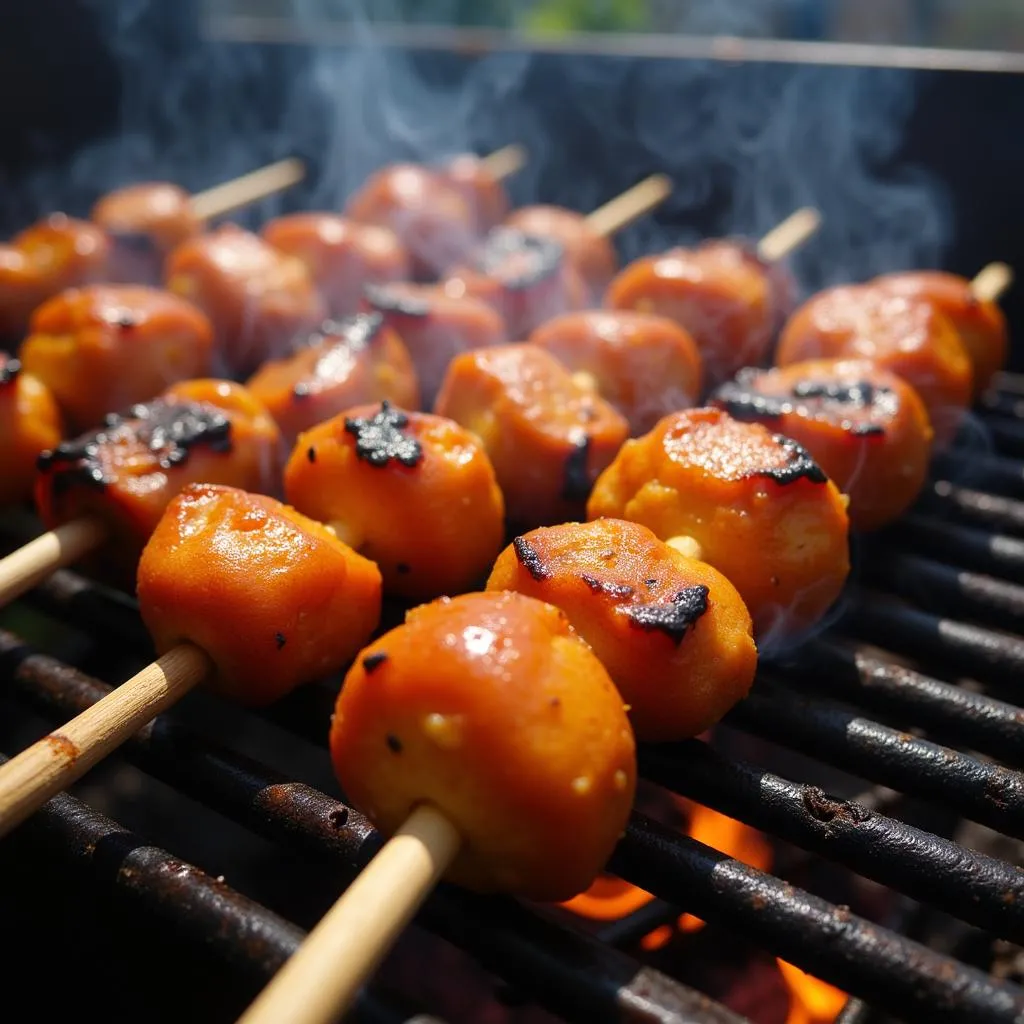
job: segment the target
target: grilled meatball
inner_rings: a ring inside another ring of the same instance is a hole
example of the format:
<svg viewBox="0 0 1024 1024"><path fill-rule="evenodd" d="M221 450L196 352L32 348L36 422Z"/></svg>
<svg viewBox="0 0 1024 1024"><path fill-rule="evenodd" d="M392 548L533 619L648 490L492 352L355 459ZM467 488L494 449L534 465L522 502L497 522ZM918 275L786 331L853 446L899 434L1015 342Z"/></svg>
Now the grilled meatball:
<svg viewBox="0 0 1024 1024"><path fill-rule="evenodd" d="M477 233L482 235L502 222L509 210L509 198L502 183L490 171L487 161L473 154L467 153L456 157L441 168L441 172L449 183L456 187L472 210Z"/></svg>
<svg viewBox="0 0 1024 1024"><path fill-rule="evenodd" d="M396 409L385 403L356 407L301 434L284 472L285 497L295 508L335 528L340 537L380 566L388 594L418 600L465 591L482 581L502 546L504 535L504 503L492 466L478 439L458 424L442 417Z"/></svg>
<svg viewBox="0 0 1024 1024"><path fill-rule="evenodd" d="M385 324L380 314L358 314L338 321L327 321L308 338L305 345L288 358L266 362L247 383L254 396L266 405L277 422L287 443L292 445L300 433L354 405L385 400L406 408L419 408L420 394L416 372L407 349L395 332Z"/></svg>
<svg viewBox="0 0 1024 1024"><path fill-rule="evenodd" d="M169 504L140 556L137 589L141 615L160 655L185 642L199 646L216 666L206 683L221 694L251 707L270 704L301 684L313 682L346 666L378 625L381 607L381 578L376 566L334 537L328 529L274 499L225 486L191 483Z"/></svg>
<svg viewBox="0 0 1024 1024"><path fill-rule="evenodd" d="M195 303L210 319L214 327L221 372L231 375L247 375L265 360L283 355L295 336L312 329L326 318L326 308L303 261L278 251L256 235L230 224L177 246L169 255L166 266L167 289Z"/></svg>
<svg viewBox="0 0 1024 1024"><path fill-rule="evenodd" d="M535 235L528 235L516 229L501 227L490 232L482 246L474 252L469 262L452 270L442 282L443 289L454 298L475 297L492 305L504 319L510 340L524 340L532 330L553 316L584 308L588 303L586 286L573 265L567 260L561 242Z"/></svg>
<svg viewBox="0 0 1024 1024"><path fill-rule="evenodd" d="M108 193L95 204L90 215L91 220L106 231L112 243L112 254L108 280L127 283L157 284L162 280L164 260L172 248L202 233L205 227L204 221L193 211L191 194L172 183L155 182L134 184Z"/></svg>
<svg viewBox="0 0 1024 1024"><path fill-rule="evenodd" d="M872 285L833 287L816 294L800 307L787 322L778 345L776 363L779 367L818 358L861 358L898 375L912 385L925 403L938 445L943 446L953 438L971 399L973 388L972 365L954 325L934 304Z"/></svg>
<svg viewBox="0 0 1024 1024"><path fill-rule="evenodd" d="M381 314L386 324L398 333L412 357L419 381L423 408L431 408L450 361L462 352L507 342L505 325L499 313L484 301L468 297L454 299L436 286L410 283L367 288L364 300L366 307Z"/></svg>
<svg viewBox="0 0 1024 1024"><path fill-rule="evenodd" d="M902 379L863 360L815 360L771 370L746 369L714 394L709 403L726 410L733 418L759 422L801 444L849 499L850 525L859 530L874 530L898 518L914 501L924 483L930 461L933 433L924 404L914 389Z"/></svg>
<svg viewBox="0 0 1024 1024"><path fill-rule="evenodd" d="M599 660L574 633L564 614L552 606L519 594L474 593L440 600L410 611L405 622L364 649L344 680L329 735L334 767L342 789L384 834L395 833L418 803L432 804L453 824L464 842L447 878L479 892L505 892L537 901L565 900L586 889L605 864L625 826L633 799L636 772L634 739L620 697Z"/></svg>
<svg viewBox="0 0 1024 1024"><path fill-rule="evenodd" d="M648 435L628 442L595 484L587 509L588 518L613 517L636 521L652 529L656 535L714 566L731 581L749 608L758 636L790 637L817 622L838 597L849 572L847 500L801 446L757 423L738 422L719 409L705 408L668 415Z"/></svg>
<svg viewBox="0 0 1024 1024"><path fill-rule="evenodd" d="M561 607L578 633L588 642L610 674L628 706L635 734L640 741L663 742L696 736L715 723L750 690L758 660L750 615L734 586L720 572L673 549L640 524L613 519L599 519L589 523L570 523L535 530L514 540L500 555L487 582L487 590L513 590Z"/></svg>
<svg viewBox="0 0 1024 1024"><path fill-rule="evenodd" d="M715 241L690 249L678 248L636 260L621 271L609 285L604 303L608 308L658 314L674 320L692 335L700 352L709 386L729 380L744 365L762 363L767 357L780 316L780 288L768 268L742 246Z"/></svg>
<svg viewBox="0 0 1024 1024"><path fill-rule="evenodd" d="M307 267L327 306L329 314L334 317L347 317L359 312L365 286L403 280L409 277L411 265L408 253L396 234L388 228L372 224L362 224L332 213L299 213L273 219L262 230L262 237L277 249L301 260Z"/></svg>
<svg viewBox="0 0 1024 1024"><path fill-rule="evenodd" d="M63 434L63 424L56 400L42 381L24 369L21 362L0 350L0 508L31 500L36 476L36 460L40 453L58 444Z"/></svg>
<svg viewBox="0 0 1024 1024"><path fill-rule="evenodd" d="M602 395L629 420L631 435L646 433L665 414L694 405L700 396L702 381L701 360L694 341L686 331L667 318L634 312L594 310L568 314L548 320L530 335L529 341L547 350L572 372L582 374L592 380Z"/></svg>
<svg viewBox="0 0 1024 1024"><path fill-rule="evenodd" d="M67 288L102 280L108 272L110 245L104 232L96 225L57 213L19 233L8 245L0 245L0 337L19 341L27 329L32 312L46 300Z"/></svg>
<svg viewBox="0 0 1024 1024"><path fill-rule="evenodd" d="M89 563L90 570L127 589L134 583L139 555L171 499L188 483L203 481L270 493L279 492L282 457L280 433L265 409L241 385L219 380L198 380L178 383L156 400L134 406L124 415L109 415L101 428L62 443L40 456L35 492L37 508L47 529L80 518L97 518L107 526L110 540Z"/></svg>
<svg viewBox="0 0 1024 1024"><path fill-rule="evenodd" d="M438 396L434 411L461 424L480 437L496 471L511 523L528 527L581 518L585 501L598 474L609 464L628 435L628 422L610 404L574 380L562 365L539 346L514 344L474 350L453 359Z"/></svg>
<svg viewBox="0 0 1024 1024"><path fill-rule="evenodd" d="M410 254L414 274L421 279L433 278L468 255L479 237L473 204L463 194L462 187L449 180L443 172L415 164L396 164L378 171L349 199L344 212L351 220L386 227L396 234Z"/></svg>
<svg viewBox="0 0 1024 1024"><path fill-rule="evenodd" d="M142 285L92 285L64 291L42 305L32 316L29 336L22 345L21 358L26 369L41 379L52 391L75 433L96 427L108 412L150 399L178 380L200 377L210 372L213 348L213 330L208 318L192 304L168 292Z"/></svg>
<svg viewBox="0 0 1024 1024"><path fill-rule="evenodd" d="M553 239L563 246L566 258L574 267L586 285L590 298L596 300L600 298L618 269L618 258L611 240L589 228L586 215L563 207L548 205L534 205L518 208L505 219L506 225L531 235Z"/></svg>
<svg viewBox="0 0 1024 1024"><path fill-rule="evenodd" d="M968 279L954 274L936 271L895 272L876 278L872 283L894 293L929 301L949 319L958 332L972 365L974 394L979 395L987 389L994 375L1006 365L1009 349L1008 329L1005 316L996 302L976 298Z"/></svg>

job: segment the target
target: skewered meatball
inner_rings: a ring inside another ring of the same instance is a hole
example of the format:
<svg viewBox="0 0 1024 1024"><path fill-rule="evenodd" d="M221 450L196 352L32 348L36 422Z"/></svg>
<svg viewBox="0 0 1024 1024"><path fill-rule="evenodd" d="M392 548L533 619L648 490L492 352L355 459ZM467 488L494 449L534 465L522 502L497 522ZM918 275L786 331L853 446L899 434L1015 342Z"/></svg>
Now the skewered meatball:
<svg viewBox="0 0 1024 1024"><path fill-rule="evenodd" d="M191 194L171 183L157 182L134 184L108 193L95 204L90 215L92 220L107 232L113 244L109 280L117 282L157 284L162 280L164 260L172 248L203 232L205 224L193 209Z"/></svg>
<svg viewBox="0 0 1024 1024"><path fill-rule="evenodd" d="M933 433L923 402L907 382L865 360L820 360L793 364L781 370L746 369L712 396L710 403L724 409L736 419L760 422L803 445L828 475L849 498L850 525L859 530L873 530L896 519L914 502L927 476Z"/></svg>
<svg viewBox="0 0 1024 1024"><path fill-rule="evenodd" d="M971 398L973 383L970 360L953 324L933 304L871 285L832 287L813 296L794 313L783 330L775 360L779 367L812 359L849 357L868 359L878 367L897 374L913 386L925 403L938 445L946 445L955 434Z"/></svg>
<svg viewBox="0 0 1024 1024"><path fill-rule="evenodd" d="M474 210L459 186L449 180L443 172L412 164L397 164L378 171L350 198L345 208L346 215L354 221L387 227L397 235L410 254L414 274L421 278L432 278L466 257L476 243L478 235Z"/></svg>
<svg viewBox="0 0 1024 1024"><path fill-rule="evenodd" d="M779 289L767 268L740 245L710 241L692 249L678 248L636 260L621 271L608 287L604 305L612 309L633 310L666 316L685 328L695 340L702 358L708 385L715 385L728 379L744 366L765 361L779 320Z"/></svg>
<svg viewBox="0 0 1024 1024"><path fill-rule="evenodd" d="M504 539L504 504L492 466L477 437L456 423L441 417L396 409L385 403L356 407L302 434L284 471L285 498L297 509L335 528L339 536L379 565L389 594L418 600L465 591L483 580Z"/></svg>
<svg viewBox="0 0 1024 1024"><path fill-rule="evenodd" d="M23 369L22 363L0 350L0 508L30 500L35 482L36 460L40 453L58 444L64 431L58 405L48 388L36 377Z"/></svg>
<svg viewBox="0 0 1024 1024"><path fill-rule="evenodd" d="M496 471L511 522L529 527L581 518L584 504L597 475L610 463L628 435L628 422L610 404L574 380L561 364L541 348L531 345L513 344L471 351L453 359L439 394L434 411L461 424L480 437Z"/></svg>
<svg viewBox="0 0 1024 1024"><path fill-rule="evenodd" d="M283 354L295 336L312 329L326 318L326 309L303 262L277 250L256 235L230 224L181 244L170 253L166 264L167 289L195 303L213 322L220 360L231 375L246 375L267 359Z"/></svg>
<svg viewBox="0 0 1024 1024"><path fill-rule="evenodd" d="M32 316L30 333L21 350L22 365L50 387L75 433L97 426L108 412L154 397L175 381L210 373L214 332L207 317L187 301L160 289L136 285L92 285L62 292L42 305Z"/></svg>
<svg viewBox="0 0 1024 1024"><path fill-rule="evenodd" d="M635 788L635 745L622 700L597 657L577 638L563 613L548 604L517 594L471 594L440 600L409 612L405 622L364 649L344 680L329 735L333 762L342 789L382 832L392 835L418 803L434 805L455 827L464 842L447 878L475 890L508 892L532 900L560 901L585 890L604 866L626 824Z"/></svg>
<svg viewBox="0 0 1024 1024"><path fill-rule="evenodd" d="M253 395L267 406L277 422L287 443L292 444L300 433L356 404L389 400L402 407L417 408L420 404L420 393L416 373L408 351L396 333L386 325L379 314L358 314L345 320L325 322L296 353L288 358L265 363L247 383Z"/></svg>
<svg viewBox="0 0 1024 1024"><path fill-rule="evenodd" d="M750 615L734 586L720 572L671 548L642 525L613 519L600 519L586 524L572 523L538 529L518 538L499 556L487 584L487 590L513 590L548 602L561 608L607 669L627 704L636 736L643 741L661 742L693 737L713 725L750 690L758 660Z"/></svg>
<svg viewBox="0 0 1024 1024"><path fill-rule="evenodd" d="M101 428L60 444L40 456L34 497L41 517L48 529L77 519L96 518L108 527L109 542L90 561L91 570L128 589L134 582L139 555L169 502L186 484L201 481L272 493L279 491L282 458L280 433L265 409L241 386L227 381L199 380L176 384L157 400L135 406L125 415L109 415Z"/></svg>
<svg viewBox="0 0 1024 1024"><path fill-rule="evenodd" d="M453 158L441 170L447 181L456 187L472 210L477 233L482 235L502 222L508 213L509 200L503 184L490 171L487 161L473 154L467 153Z"/></svg>
<svg viewBox="0 0 1024 1024"><path fill-rule="evenodd" d="M137 590L141 615L160 655L185 642L201 647L216 667L206 681L216 691L249 707L268 705L301 684L312 682L343 668L369 639L381 616L381 578L375 565L335 538L328 529L274 499L225 486L189 484L172 502L157 524L139 560Z"/></svg>
<svg viewBox="0 0 1024 1024"><path fill-rule="evenodd" d="M531 333L529 341L547 350L571 371L588 376L596 385L601 394L627 418L634 436L649 431L664 414L694 405L701 393L702 369L699 353L692 338L674 322L664 317L626 311L605 311L595 310L568 314L550 320Z"/></svg>
<svg viewBox="0 0 1024 1024"><path fill-rule="evenodd" d="M27 329L31 313L47 299L68 288L100 280L106 276L110 252L109 240L99 226L59 214L54 214L17 235L8 245L0 245L0 338L20 339Z"/></svg>
<svg viewBox="0 0 1024 1024"><path fill-rule="evenodd" d="M330 316L347 317L359 312L365 286L403 280L410 275L410 259L398 236L386 227L355 222L339 215L327 213L300 213L272 219L262 230L262 237L277 249L301 260L307 267L326 304Z"/></svg>
<svg viewBox="0 0 1024 1024"><path fill-rule="evenodd" d="M516 229L501 227L490 232L482 246L474 252L468 263L451 271L442 283L444 291L454 298L475 297L492 305L504 318L509 338L523 341L533 329L554 316L584 308L588 303L585 284L572 264L567 260L561 243L549 238L526 234Z"/></svg>
<svg viewBox="0 0 1024 1024"><path fill-rule="evenodd" d="M816 623L838 597L849 572L847 500L800 445L756 423L741 423L720 410L707 408L668 415L646 436L628 442L595 484L587 509L588 518L613 517L640 522L660 537L714 566L733 583L750 611L758 635L790 636Z"/></svg>
<svg viewBox="0 0 1024 1024"><path fill-rule="evenodd" d="M894 293L930 301L950 320L958 333L972 365L975 397L986 390L995 374L1006 365L1009 347L1008 330L1004 313L996 302L980 299L974 294L969 279L950 273L933 271L891 273L877 278L872 283Z"/></svg>
<svg viewBox="0 0 1024 1024"><path fill-rule="evenodd" d="M519 208L506 217L505 224L528 234L554 239L563 246L567 260L573 265L586 285L591 298L596 299L602 295L618 269L618 258L610 239L589 227L586 215L563 207L547 205L534 205Z"/></svg>
<svg viewBox="0 0 1024 1024"><path fill-rule="evenodd" d="M432 407L449 363L456 355L469 350L507 342L506 328L500 314L485 302L470 297L454 298L435 286L409 283L367 288L364 301L367 307L380 313L384 318L384 322L398 333L413 359L420 385L422 405L426 408Z"/></svg>

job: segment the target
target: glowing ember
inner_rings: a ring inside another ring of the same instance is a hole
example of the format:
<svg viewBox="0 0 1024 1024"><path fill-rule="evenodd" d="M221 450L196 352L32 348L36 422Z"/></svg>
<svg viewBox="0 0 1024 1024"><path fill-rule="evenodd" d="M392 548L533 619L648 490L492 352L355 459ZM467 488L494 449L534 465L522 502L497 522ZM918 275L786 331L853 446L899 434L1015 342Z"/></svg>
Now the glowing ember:
<svg viewBox="0 0 1024 1024"><path fill-rule="evenodd" d="M846 1003L848 996L834 987L806 973L781 959L775 960L791 995L790 1011L784 1024L832 1024Z"/></svg>

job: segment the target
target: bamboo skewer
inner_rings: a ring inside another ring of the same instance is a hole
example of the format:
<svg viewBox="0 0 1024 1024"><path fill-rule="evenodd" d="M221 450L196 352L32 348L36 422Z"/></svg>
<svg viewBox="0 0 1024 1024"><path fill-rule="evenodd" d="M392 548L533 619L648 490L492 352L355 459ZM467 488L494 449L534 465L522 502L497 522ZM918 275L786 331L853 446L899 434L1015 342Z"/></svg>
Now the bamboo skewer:
<svg viewBox="0 0 1024 1024"><path fill-rule="evenodd" d="M41 535L4 558L0 560L0 607L31 589L55 571L74 563L105 540L108 532L102 524L90 518L70 522Z"/></svg>
<svg viewBox="0 0 1024 1024"><path fill-rule="evenodd" d="M191 206L196 216L203 220L219 217L291 187L303 180L306 170L304 163L296 158L287 158L195 194L191 198Z"/></svg>
<svg viewBox="0 0 1024 1024"><path fill-rule="evenodd" d="M597 235L608 237L652 210L667 198L672 189L671 179L665 174L654 174L638 183L591 212L585 219L586 226Z"/></svg>
<svg viewBox="0 0 1024 1024"><path fill-rule="evenodd" d="M1008 264L1001 262L992 262L983 267L973 279L970 284L971 290L975 297L983 301L997 301L1008 289L1013 282L1014 276L1012 268Z"/></svg>
<svg viewBox="0 0 1024 1024"><path fill-rule="evenodd" d="M757 253L760 259L766 262L773 263L783 259L802 245L819 229L822 219L819 211L810 206L798 209L763 236L757 246Z"/></svg>
<svg viewBox="0 0 1024 1024"><path fill-rule="evenodd" d="M524 146L517 144L511 144L495 151L481 159L481 161L493 178L499 181L511 176L524 167L528 158L528 154Z"/></svg>

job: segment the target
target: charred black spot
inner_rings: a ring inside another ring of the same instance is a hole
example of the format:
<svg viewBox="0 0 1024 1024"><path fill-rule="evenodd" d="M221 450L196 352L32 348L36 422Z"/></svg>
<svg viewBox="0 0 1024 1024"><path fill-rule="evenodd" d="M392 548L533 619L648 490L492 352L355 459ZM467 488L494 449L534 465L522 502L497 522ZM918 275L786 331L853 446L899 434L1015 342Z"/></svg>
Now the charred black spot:
<svg viewBox="0 0 1024 1024"><path fill-rule="evenodd" d="M655 578L644 579L644 584L649 588L656 586L658 582Z"/></svg>
<svg viewBox="0 0 1024 1024"><path fill-rule="evenodd" d="M703 585L697 585L678 592L673 596L670 603L633 604L623 609L633 623L644 630L655 630L663 632L677 643L681 642L687 631L708 609L708 588Z"/></svg>
<svg viewBox="0 0 1024 1024"><path fill-rule="evenodd" d="M585 433L575 443L573 450L566 459L563 472L563 479L562 498L567 501L578 502L586 500L591 490L591 482L587 462L592 439Z"/></svg>
<svg viewBox="0 0 1024 1024"><path fill-rule="evenodd" d="M10 358L0 362L0 386L4 386L10 384L16 380L22 369L22 365L19 359Z"/></svg>
<svg viewBox="0 0 1024 1024"><path fill-rule="evenodd" d="M286 638L284 634L280 632L275 632L275 642L278 650L280 650L285 646L286 642Z"/></svg>
<svg viewBox="0 0 1024 1024"><path fill-rule="evenodd" d="M307 458L310 463L315 463L317 455L315 447L311 446L307 449Z"/></svg>
<svg viewBox="0 0 1024 1024"><path fill-rule="evenodd" d="M131 310L119 310L111 320L110 322L114 324L123 330L130 330L137 326L139 321L136 315Z"/></svg>
<svg viewBox="0 0 1024 1024"><path fill-rule="evenodd" d="M398 754L402 752L403 746L399 738L391 733L386 736L386 744L393 753Z"/></svg>
<svg viewBox="0 0 1024 1024"><path fill-rule="evenodd" d="M400 574L404 575L411 572L411 567L406 563L401 562L396 564L396 571Z"/></svg>
<svg viewBox="0 0 1024 1024"><path fill-rule="evenodd" d="M377 310L383 313L388 313L411 317L422 318L428 316L431 311L431 304L423 297L410 295L399 288L393 288L386 285L377 285L369 284L364 287L364 294L368 302Z"/></svg>
<svg viewBox="0 0 1024 1024"><path fill-rule="evenodd" d="M591 575L585 573L580 575L580 578L594 594L601 593L610 596L620 598L626 598L632 596L634 592L634 587L609 581L602 581Z"/></svg>
<svg viewBox="0 0 1024 1024"><path fill-rule="evenodd" d="M408 424L408 417L402 412L393 409L386 400L382 403L380 411L370 418L345 418L345 430L356 438L356 455L376 467L383 467L393 460L409 468L419 465L424 456L423 449L417 440L401 432Z"/></svg>
<svg viewBox="0 0 1024 1024"><path fill-rule="evenodd" d="M299 382L293 386L292 391L293 397L301 400L309 397L312 392L311 386L306 382Z"/></svg>
<svg viewBox="0 0 1024 1024"><path fill-rule="evenodd" d="M512 543L515 554L519 562L529 573L534 580L543 581L551 578L551 572L544 566L538 553L525 538L520 536L515 538Z"/></svg>
<svg viewBox="0 0 1024 1024"><path fill-rule="evenodd" d="M783 466L760 470L752 475L767 477L784 486L791 484L802 478L817 484L827 484L828 477L803 446L790 438L780 435L773 435L773 439L785 452L788 462Z"/></svg>
<svg viewBox="0 0 1024 1024"><path fill-rule="evenodd" d="M555 239L527 233L515 228L499 227L489 232L483 246L476 254L475 265L477 270L499 281L507 289L515 291L526 290L539 284L556 273L559 269L564 257L564 246Z"/></svg>
<svg viewBox="0 0 1024 1024"><path fill-rule="evenodd" d="M388 659L388 655L384 652L377 652L373 654L365 656L362 660L362 664L365 672L369 674L373 672Z"/></svg>

